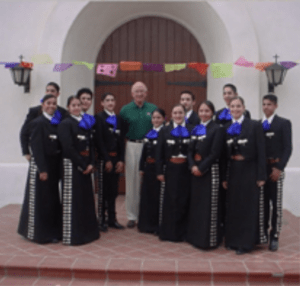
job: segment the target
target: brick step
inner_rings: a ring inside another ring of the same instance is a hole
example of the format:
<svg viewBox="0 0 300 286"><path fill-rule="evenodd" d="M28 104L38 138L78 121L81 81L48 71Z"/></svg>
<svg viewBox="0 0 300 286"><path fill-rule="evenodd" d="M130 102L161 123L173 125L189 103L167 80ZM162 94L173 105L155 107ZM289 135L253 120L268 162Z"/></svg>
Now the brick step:
<svg viewBox="0 0 300 286"><path fill-rule="evenodd" d="M34 256L0 255L0 276L27 277L43 277L71 279L91 279L95 280L138 281L159 281L179 283L190 282L204 283L204 285L219 285L237 283L243 283L240 285L262 285L266 284L271 285L300 285L300 277L299 264L294 262L289 263L265 262L214 262L195 260L167 260L133 259L120 259L116 258L104 259L91 259L46 257Z"/></svg>

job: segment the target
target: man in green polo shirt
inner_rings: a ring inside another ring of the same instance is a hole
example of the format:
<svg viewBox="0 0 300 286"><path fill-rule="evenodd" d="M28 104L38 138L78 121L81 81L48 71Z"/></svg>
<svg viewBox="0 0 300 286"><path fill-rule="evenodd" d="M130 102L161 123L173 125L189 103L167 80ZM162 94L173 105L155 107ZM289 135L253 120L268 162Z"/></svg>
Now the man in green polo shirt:
<svg viewBox="0 0 300 286"><path fill-rule="evenodd" d="M132 102L124 106L120 111L120 115L124 121L128 131L126 137L128 140L126 145L125 162L126 190L126 209L128 221L127 227L132 228L136 225L139 213L140 191L140 184L139 165L143 144L143 138L152 127L151 118L151 113L156 109L155 105L145 101L147 94L147 88L145 84L141 82L137 82L132 85L131 92L133 98Z"/></svg>

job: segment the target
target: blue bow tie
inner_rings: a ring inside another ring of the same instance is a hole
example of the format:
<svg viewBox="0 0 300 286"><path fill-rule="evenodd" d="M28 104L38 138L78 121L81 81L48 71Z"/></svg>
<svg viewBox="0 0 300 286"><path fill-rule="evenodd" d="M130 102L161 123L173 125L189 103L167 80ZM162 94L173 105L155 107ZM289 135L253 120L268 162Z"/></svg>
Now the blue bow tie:
<svg viewBox="0 0 300 286"><path fill-rule="evenodd" d="M205 126L201 124L200 124L196 126L195 127L192 131L192 135L199 136L206 135L206 126Z"/></svg>
<svg viewBox="0 0 300 286"><path fill-rule="evenodd" d="M86 114L83 114L82 118L79 123L78 126L84 129L89 130L90 130L95 123L95 119L94 116L90 115L85 113Z"/></svg>
<svg viewBox="0 0 300 286"><path fill-rule="evenodd" d="M52 125L57 125L61 122L62 116L59 110L56 110L50 122Z"/></svg>
<svg viewBox="0 0 300 286"><path fill-rule="evenodd" d="M238 122L234 122L236 123L231 124L227 130L227 134L234 136L235 135L239 135L241 132L242 127L241 124L238 123Z"/></svg>
<svg viewBox="0 0 300 286"><path fill-rule="evenodd" d="M107 117L106 121L109 125L110 124L114 126L114 131L116 130L117 126L117 119L116 115L112 115L112 116Z"/></svg>
<svg viewBox="0 0 300 286"><path fill-rule="evenodd" d="M186 124L189 124L190 123L187 117L188 116L185 116L185 120Z"/></svg>
<svg viewBox="0 0 300 286"><path fill-rule="evenodd" d="M190 136L189 132L186 128L181 126L182 125L179 125L171 131L171 135L175 137L181 137L185 138Z"/></svg>
<svg viewBox="0 0 300 286"><path fill-rule="evenodd" d="M230 112L231 111L227 108L225 108L219 115L218 119L221 120L226 120L228 121L232 119Z"/></svg>
<svg viewBox="0 0 300 286"><path fill-rule="evenodd" d="M266 131L270 130L270 125L267 119L263 121L262 126L264 131Z"/></svg>
<svg viewBox="0 0 300 286"><path fill-rule="evenodd" d="M153 129L149 131L145 136L145 138L150 139L154 139L158 138L158 132L155 130Z"/></svg>

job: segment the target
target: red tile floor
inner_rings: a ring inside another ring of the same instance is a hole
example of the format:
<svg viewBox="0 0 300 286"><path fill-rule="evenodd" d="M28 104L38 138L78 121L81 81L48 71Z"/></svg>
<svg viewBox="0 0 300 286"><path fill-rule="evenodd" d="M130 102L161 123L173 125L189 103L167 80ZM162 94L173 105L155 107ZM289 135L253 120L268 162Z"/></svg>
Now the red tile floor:
<svg viewBox="0 0 300 286"><path fill-rule="evenodd" d="M139 233L136 228L132 229L119 230L109 229L108 233L103 233L98 241L82 246L65 246L60 243L56 244L38 245L24 239L16 233L21 205L9 205L0 209L0 285L45 286L90 286L94 285L113 286L134 286L187 285L191 286L200 285L300 285L300 218L284 210L283 227L280 239L280 246L277 252L269 252L266 246L260 247L251 253L238 256L234 252L226 250L223 245L214 251L201 251L186 243L161 242L156 236ZM125 225L127 221L126 217L124 196L119 196L117 200L118 221Z"/></svg>

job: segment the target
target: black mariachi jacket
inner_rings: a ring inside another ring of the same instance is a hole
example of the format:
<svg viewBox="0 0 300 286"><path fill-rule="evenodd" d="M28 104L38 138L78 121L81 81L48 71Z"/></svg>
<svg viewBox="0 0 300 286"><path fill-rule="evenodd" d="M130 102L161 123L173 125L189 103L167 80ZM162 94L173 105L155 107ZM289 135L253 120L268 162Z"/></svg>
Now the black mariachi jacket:
<svg viewBox="0 0 300 286"><path fill-rule="evenodd" d="M170 134L174 128L173 121L167 126L163 127L160 131L158 139L156 154L156 170L158 175L163 174L163 167L172 156L177 156L180 154L187 156L188 152L188 147L191 141L190 136L186 138L176 137ZM190 134L194 126L186 123L186 127Z"/></svg>
<svg viewBox="0 0 300 286"><path fill-rule="evenodd" d="M230 135L226 132L225 141L226 139L226 160L227 162L223 164L222 180L226 180L225 177L227 165L227 163L230 159L232 155L242 155L245 159L245 161L256 161L258 173L257 174L257 180L266 180L266 162L265 145L265 141L263 132L261 124L257 121L246 118L243 119L242 125L242 129L240 134L236 136ZM224 126L226 131L232 122L229 122Z"/></svg>
<svg viewBox="0 0 300 286"><path fill-rule="evenodd" d="M190 116L187 120L188 121L187 123L192 125L195 126L199 124L200 120L196 112L192 111L191 115Z"/></svg>
<svg viewBox="0 0 300 286"><path fill-rule="evenodd" d="M22 152L23 155L30 154L29 149L31 130L31 124L32 120L33 120L42 114L42 107L43 106L40 105L30 108L26 118L22 126L20 133L20 140ZM60 112L62 116L62 119L66 118L68 113L65 109L59 106L57 106L57 108Z"/></svg>
<svg viewBox="0 0 300 286"><path fill-rule="evenodd" d="M277 168L282 171L283 171L287 164L292 152L292 126L290 121L284 118L275 115L273 119L269 130L264 132L265 138L266 154L267 158L271 158L275 159L278 158L281 160L273 165Z"/></svg>
<svg viewBox="0 0 300 286"><path fill-rule="evenodd" d="M139 169L140 171L144 171L146 163L147 158L154 158L155 160L156 154L157 145L158 141L158 138L152 139L144 138L144 143L142 151L139 165ZM158 137L160 133L163 127L162 127L158 133Z"/></svg>
<svg viewBox="0 0 300 286"><path fill-rule="evenodd" d="M216 122L210 121L206 127L206 136L196 136L192 135L191 138L192 139L188 150L188 160L190 169L196 165L202 173L204 173L209 170L209 169L213 163L217 162L221 155L223 148L223 144L225 135L225 131L223 127L220 127ZM197 162L194 161L194 155L198 153L202 157L201 161Z"/></svg>
<svg viewBox="0 0 300 286"><path fill-rule="evenodd" d="M39 172L48 172L48 167L49 157L53 158L53 156L57 156L61 154L61 147L58 138L58 125L51 124L49 119L47 119L44 115L40 115L35 119L31 122L32 128L31 139L30 144L31 150Z"/></svg>
<svg viewBox="0 0 300 286"><path fill-rule="evenodd" d="M116 114L117 118L117 127L115 131L113 130L113 126L105 121L110 116L104 111L95 115L95 121L96 119L95 128L95 145L100 156L105 162L110 161L109 152L117 152L117 160L124 162L125 144L125 138L124 125L122 120L120 116Z"/></svg>
<svg viewBox="0 0 300 286"><path fill-rule="evenodd" d="M71 160L74 165L82 172L85 171L88 165L94 165L94 148L92 130L86 130L78 126L79 122L71 116L65 119L59 124L58 131L59 140L62 146L63 158L67 158ZM89 152L89 156L83 156L79 153L84 151Z"/></svg>
<svg viewBox="0 0 300 286"><path fill-rule="evenodd" d="M222 126L223 126L229 122L230 122L231 125L231 120L221 120L220 121L219 116L225 108L223 108L219 110L215 113L215 122ZM245 117L246 118L251 119L251 115L249 111L247 110L245 110L243 114Z"/></svg>

